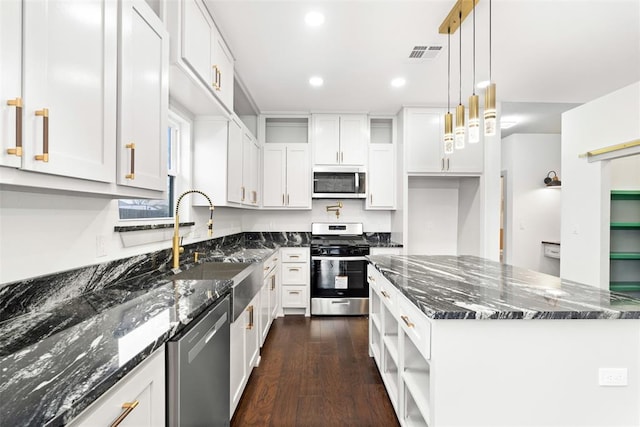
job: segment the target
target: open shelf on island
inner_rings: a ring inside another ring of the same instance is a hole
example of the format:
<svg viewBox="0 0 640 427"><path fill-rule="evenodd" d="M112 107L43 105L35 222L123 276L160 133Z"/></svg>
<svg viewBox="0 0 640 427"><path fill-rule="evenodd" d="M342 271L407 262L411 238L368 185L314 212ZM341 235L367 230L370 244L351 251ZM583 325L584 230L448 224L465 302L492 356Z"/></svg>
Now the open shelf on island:
<svg viewBox="0 0 640 427"><path fill-rule="evenodd" d="M640 260L640 252L611 252L610 255L610 259L615 260Z"/></svg>
<svg viewBox="0 0 640 427"><path fill-rule="evenodd" d="M619 292L640 292L640 190L612 190L610 196L611 200L610 239L610 273L609 278L610 282L609 290Z"/></svg>
<svg viewBox="0 0 640 427"><path fill-rule="evenodd" d="M620 281L621 282L610 282L610 290L617 292L640 292L640 281L633 282L633 281L624 282Z"/></svg>

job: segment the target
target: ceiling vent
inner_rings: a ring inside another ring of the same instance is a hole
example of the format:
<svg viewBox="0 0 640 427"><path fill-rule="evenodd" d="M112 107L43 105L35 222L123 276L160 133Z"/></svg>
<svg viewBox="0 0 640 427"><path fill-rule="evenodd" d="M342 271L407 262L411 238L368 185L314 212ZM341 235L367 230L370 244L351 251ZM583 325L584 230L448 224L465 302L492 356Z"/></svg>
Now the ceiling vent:
<svg viewBox="0 0 640 427"><path fill-rule="evenodd" d="M409 59L415 61L428 60L436 58L442 50L443 46L431 45L418 45L413 47L413 48L409 55Z"/></svg>

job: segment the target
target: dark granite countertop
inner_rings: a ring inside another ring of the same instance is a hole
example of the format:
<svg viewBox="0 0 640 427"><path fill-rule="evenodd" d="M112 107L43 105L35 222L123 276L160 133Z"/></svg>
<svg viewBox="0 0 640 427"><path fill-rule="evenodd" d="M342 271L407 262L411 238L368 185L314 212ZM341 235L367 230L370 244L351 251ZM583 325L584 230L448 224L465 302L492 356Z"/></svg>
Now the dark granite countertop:
<svg viewBox="0 0 640 427"><path fill-rule="evenodd" d="M0 425L42 425L59 426L70 421L124 376L209 307L231 293L232 280L172 280L173 272L162 269L151 270L130 279L117 281L117 275L130 270L131 266L149 262L146 258L157 258L165 255L157 253L151 255L121 260L121 265L88 269L92 273L59 274L60 289L73 295L72 289L86 286L87 276L94 280L111 281L108 286L80 292L75 296L50 303L43 301L36 308L17 312L0 323ZM284 244L263 241L206 250L200 254L199 264L206 262L263 262ZM193 248L188 248L181 257L183 270L193 268ZM17 305L25 295L21 290L6 301ZM136 330L136 340L126 338L132 330Z"/></svg>
<svg viewBox="0 0 640 427"><path fill-rule="evenodd" d="M541 273L472 256L423 256L376 255L368 257L371 263L396 287L431 319L640 319L640 300Z"/></svg>

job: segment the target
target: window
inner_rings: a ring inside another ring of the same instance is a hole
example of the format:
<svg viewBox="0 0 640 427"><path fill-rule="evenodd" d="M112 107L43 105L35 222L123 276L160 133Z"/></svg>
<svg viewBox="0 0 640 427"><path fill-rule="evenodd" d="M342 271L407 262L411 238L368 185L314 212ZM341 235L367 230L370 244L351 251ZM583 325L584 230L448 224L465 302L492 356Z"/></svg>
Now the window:
<svg viewBox="0 0 640 427"><path fill-rule="evenodd" d="M139 199L120 199L118 202L120 220L139 219L155 219L172 218L175 206L175 197L176 177L178 176L180 160L179 156L180 148L180 125L170 119L168 130L168 155L167 198L159 200Z"/></svg>

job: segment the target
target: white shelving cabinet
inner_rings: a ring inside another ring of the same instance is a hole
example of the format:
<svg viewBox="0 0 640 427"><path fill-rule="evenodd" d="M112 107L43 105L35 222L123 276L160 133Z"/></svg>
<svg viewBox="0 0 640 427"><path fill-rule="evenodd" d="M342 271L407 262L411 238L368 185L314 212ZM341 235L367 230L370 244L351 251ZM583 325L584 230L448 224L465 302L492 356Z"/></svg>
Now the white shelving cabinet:
<svg viewBox="0 0 640 427"><path fill-rule="evenodd" d="M312 118L313 126L314 166L340 165L347 166L366 166L368 137L367 126L367 116L359 114L314 114Z"/></svg>

